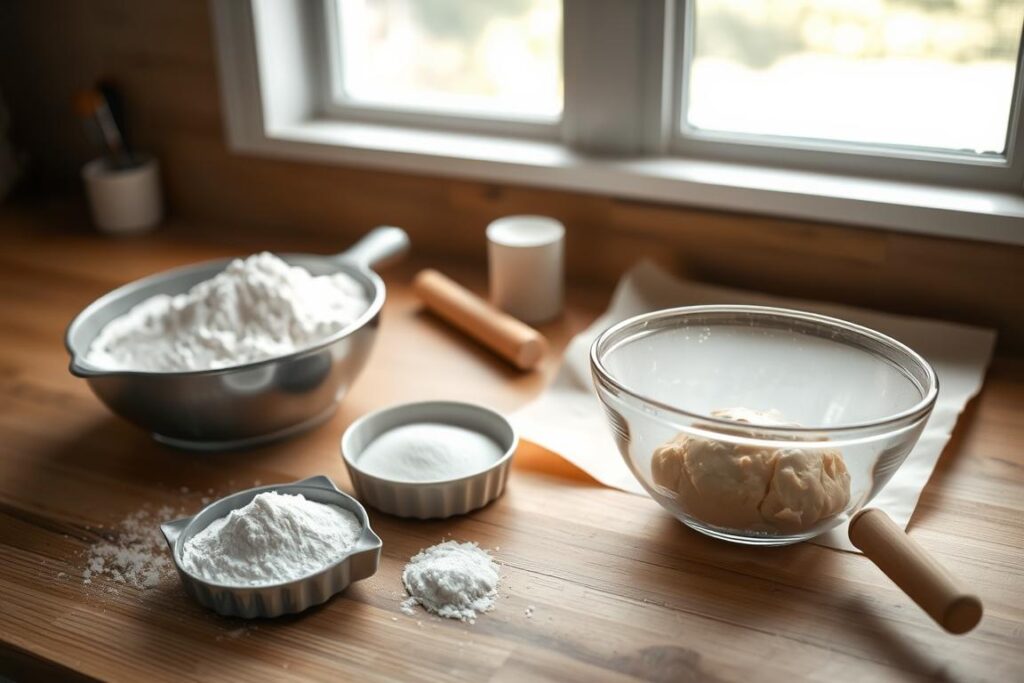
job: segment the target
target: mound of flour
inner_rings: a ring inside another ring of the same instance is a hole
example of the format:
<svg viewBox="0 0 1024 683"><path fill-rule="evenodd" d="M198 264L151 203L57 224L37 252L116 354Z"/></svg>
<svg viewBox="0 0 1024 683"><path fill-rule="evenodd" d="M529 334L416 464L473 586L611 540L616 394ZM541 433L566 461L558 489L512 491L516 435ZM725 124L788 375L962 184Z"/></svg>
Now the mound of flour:
<svg viewBox="0 0 1024 683"><path fill-rule="evenodd" d="M182 555L183 565L190 573L220 584L243 586L267 585L297 579L314 573L330 565L356 543L362 530L359 520L350 512L339 507L309 500L301 495L280 494L272 491L259 494L246 506L232 511L226 516L215 520L185 543Z"/></svg>
<svg viewBox="0 0 1024 683"><path fill-rule="evenodd" d="M106 325L90 346L85 358L88 362L104 369L168 372L223 368L288 354L319 342L356 320L369 306L364 290L353 278L341 273L315 277L303 268L292 266L272 254L265 252L231 262L225 270L209 280L199 283L186 293L174 296L160 295L149 298Z"/></svg>
<svg viewBox="0 0 1024 683"><path fill-rule="evenodd" d="M493 609L500 577L499 568L488 552L471 542L446 541L421 551L411 559L404 569L402 580L410 597L402 603L401 610L407 614L413 613L413 605L420 604L428 611L443 617L473 622L478 614Z"/></svg>

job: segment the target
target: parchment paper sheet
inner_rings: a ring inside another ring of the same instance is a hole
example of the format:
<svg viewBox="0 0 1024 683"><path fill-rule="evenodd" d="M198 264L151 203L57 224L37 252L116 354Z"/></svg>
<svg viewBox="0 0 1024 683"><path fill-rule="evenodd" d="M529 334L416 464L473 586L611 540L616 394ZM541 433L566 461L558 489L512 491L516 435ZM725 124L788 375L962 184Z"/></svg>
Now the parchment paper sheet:
<svg viewBox="0 0 1024 683"><path fill-rule="evenodd" d="M870 506L883 509L904 529L966 402L979 391L994 347L995 331L956 324L881 313L846 306L778 297L679 280L646 261L635 266L620 280L608 311L571 341L555 379L540 397L511 416L522 436L562 456L605 485L633 493L647 495L625 465L615 445L592 384L589 366L589 349L596 337L611 325L638 314L667 307L706 304L759 304L806 310L844 319L878 330L909 345L931 362L939 377L940 391L936 406L915 449ZM848 543L845 525L817 538L814 542L844 550L856 550Z"/></svg>

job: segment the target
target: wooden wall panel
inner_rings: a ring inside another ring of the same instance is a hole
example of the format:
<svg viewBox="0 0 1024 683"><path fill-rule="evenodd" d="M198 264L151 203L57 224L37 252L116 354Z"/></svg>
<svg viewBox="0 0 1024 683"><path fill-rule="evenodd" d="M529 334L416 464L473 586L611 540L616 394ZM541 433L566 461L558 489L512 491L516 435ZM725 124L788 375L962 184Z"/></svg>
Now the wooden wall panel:
<svg viewBox="0 0 1024 683"><path fill-rule="evenodd" d="M650 258L697 278L718 283L997 326L1002 349L1024 352L1024 248L1010 247L630 201L551 190L247 157L228 153L224 141L208 6L202 0L68 0L58 3L0 3L0 89L11 108L19 144L32 156L35 179L56 187L76 187L77 168L91 153L68 105L72 91L105 74L121 82L131 105L136 138L161 158L170 210L178 217L221 229L323 237L342 245L374 224L393 223L407 228L420 252L482 264L485 254L483 228L490 219L510 213L547 213L567 224L569 271L573 277L609 283L638 258Z"/></svg>

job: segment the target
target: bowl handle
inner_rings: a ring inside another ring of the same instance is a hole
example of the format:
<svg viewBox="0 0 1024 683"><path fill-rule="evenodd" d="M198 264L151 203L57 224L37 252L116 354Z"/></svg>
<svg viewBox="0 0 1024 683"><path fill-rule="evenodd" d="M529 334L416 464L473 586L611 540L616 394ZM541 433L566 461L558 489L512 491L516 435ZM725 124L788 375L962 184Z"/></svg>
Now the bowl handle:
<svg viewBox="0 0 1024 683"><path fill-rule="evenodd" d="M185 517L179 519L164 523L160 525L160 529L164 536L173 553L175 541L188 525L192 521L193 517Z"/></svg>
<svg viewBox="0 0 1024 683"><path fill-rule="evenodd" d="M375 574L379 566L382 543L380 538L367 524L356 543L356 550L350 555L351 569L351 578L352 582L368 578Z"/></svg>
<svg viewBox="0 0 1024 683"><path fill-rule="evenodd" d="M983 610L980 598L961 589L950 574L920 545L906 534L889 516L879 509L865 509L855 515L849 523L849 539L898 586L947 631L956 634L966 633L975 627L981 618Z"/></svg>
<svg viewBox="0 0 1024 683"><path fill-rule="evenodd" d="M387 265L403 256L409 249L410 241L406 232L400 228L392 226L379 226L371 231L346 251L333 258L352 263L365 268L373 268Z"/></svg>
<svg viewBox="0 0 1024 683"><path fill-rule="evenodd" d="M331 479L325 475L317 475L302 480L291 483L289 486L297 486L299 485L325 489L336 492L340 492L340 491Z"/></svg>

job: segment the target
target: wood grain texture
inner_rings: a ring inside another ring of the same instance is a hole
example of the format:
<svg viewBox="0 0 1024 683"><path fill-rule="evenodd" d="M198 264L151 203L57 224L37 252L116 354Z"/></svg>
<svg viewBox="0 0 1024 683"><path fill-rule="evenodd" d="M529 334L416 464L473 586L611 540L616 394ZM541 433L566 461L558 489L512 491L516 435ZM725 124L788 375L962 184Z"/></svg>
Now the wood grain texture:
<svg viewBox="0 0 1024 683"><path fill-rule="evenodd" d="M480 292L483 272L420 259L385 274L390 294L372 361L333 420L300 438L250 451L204 455L169 450L108 413L81 382L67 374L62 330L79 309L115 285L175 265L268 247L331 251L338 241L282 236L265 240L243 235L184 236L198 231L176 223L153 235L125 240L105 239L40 212L0 210L0 302L5 319L0 328L0 670L61 679L61 671L110 680L246 679L427 680L622 680L687 681L895 680L1008 681L1024 677L1024 422L1024 360L998 357L980 397L970 404L921 499L908 533L985 600L986 614L976 631L958 638L944 633L866 558L807 544L784 548L752 549L721 543L687 530L649 499L603 488L562 460L528 443L519 449L505 496L472 515L441 521L406 521L369 511L384 544L381 571L322 606L296 617L254 622L219 618L190 601L174 578L143 592L101 579L83 585L84 551L106 529L143 505L199 508L201 495L324 473L351 490L337 447L344 427L364 412L393 402L433 398L471 399L508 412L539 393L558 363L555 352L533 373L519 373L421 310L408 284L419 267L435 264ZM493 548L504 575L498 608L472 625L399 612L402 566L414 552L449 535ZM542 328L557 352L608 303L606 287L570 287L566 317Z"/></svg>
<svg viewBox="0 0 1024 683"><path fill-rule="evenodd" d="M484 227L494 218L519 212L553 215L567 225L567 269L571 278L609 284L638 259L651 258L710 282L791 296L818 298L900 313L915 313L999 328L999 350L1024 353L1024 248L619 200L576 193L250 157L229 153L225 145L209 13L204 0L69 0L59 3L25 2L0 3L0 88L12 111L15 138L31 156L39 179L77 185L78 166L92 154L70 107L71 93L104 75L121 82L130 105L135 139L160 157L170 211L179 217L223 231L233 229L251 233L323 236L343 243L381 222L399 225L410 231L418 251L449 261L481 262L485 255Z"/></svg>

